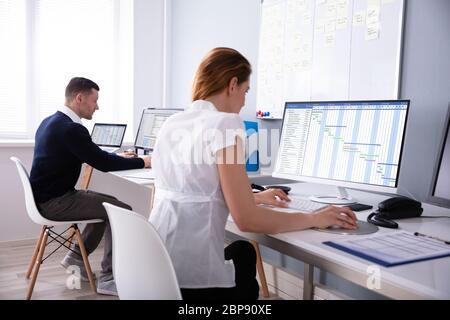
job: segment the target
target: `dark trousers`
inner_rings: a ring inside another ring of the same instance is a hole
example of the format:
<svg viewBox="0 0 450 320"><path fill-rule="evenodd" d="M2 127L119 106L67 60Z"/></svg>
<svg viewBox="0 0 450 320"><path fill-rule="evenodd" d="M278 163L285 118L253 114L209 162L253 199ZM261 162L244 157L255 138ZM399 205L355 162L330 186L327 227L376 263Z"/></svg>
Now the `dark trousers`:
<svg viewBox="0 0 450 320"><path fill-rule="evenodd" d="M104 202L126 209L131 210L131 207L112 196L88 190L73 190L61 196L40 204L38 206L41 213L46 219L57 221L85 220L92 219L101 219L105 222L99 223L87 224L82 233L82 238L88 254L92 253L96 249L105 234L104 255L102 262L102 271L99 281L105 281L113 279L112 270L112 238L110 225L106 211L102 204ZM79 245L74 243L71 248L76 252L80 253ZM69 255L77 259L81 258L69 251Z"/></svg>
<svg viewBox="0 0 450 320"><path fill-rule="evenodd" d="M237 300L244 300L253 301L258 299L259 293L259 286L256 277L256 253L252 244L246 241L240 240L232 243L225 248L225 259L228 260L232 259L235 269L235 278L236 286L229 288L213 288L191 289L181 289L183 300L190 301Z"/></svg>

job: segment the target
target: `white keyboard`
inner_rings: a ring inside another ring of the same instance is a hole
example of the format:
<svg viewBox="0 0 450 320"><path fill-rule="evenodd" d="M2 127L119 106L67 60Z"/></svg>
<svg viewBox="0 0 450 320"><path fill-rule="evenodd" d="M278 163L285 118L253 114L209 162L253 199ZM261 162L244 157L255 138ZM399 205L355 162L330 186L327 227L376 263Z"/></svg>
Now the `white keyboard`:
<svg viewBox="0 0 450 320"><path fill-rule="evenodd" d="M328 206L327 204L317 203L319 202L314 202L309 200L292 197L290 197L291 201L289 202L288 203L289 208L299 210L299 211L308 213L313 212L319 210Z"/></svg>

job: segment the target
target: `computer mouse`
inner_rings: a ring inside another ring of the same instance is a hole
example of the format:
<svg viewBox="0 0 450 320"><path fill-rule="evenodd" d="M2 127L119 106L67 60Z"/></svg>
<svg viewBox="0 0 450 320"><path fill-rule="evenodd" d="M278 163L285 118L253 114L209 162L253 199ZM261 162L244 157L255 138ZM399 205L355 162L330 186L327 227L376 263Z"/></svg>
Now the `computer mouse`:
<svg viewBox="0 0 450 320"><path fill-rule="evenodd" d="M279 189L283 190L287 195L291 189L290 187L284 186L266 186L266 189Z"/></svg>

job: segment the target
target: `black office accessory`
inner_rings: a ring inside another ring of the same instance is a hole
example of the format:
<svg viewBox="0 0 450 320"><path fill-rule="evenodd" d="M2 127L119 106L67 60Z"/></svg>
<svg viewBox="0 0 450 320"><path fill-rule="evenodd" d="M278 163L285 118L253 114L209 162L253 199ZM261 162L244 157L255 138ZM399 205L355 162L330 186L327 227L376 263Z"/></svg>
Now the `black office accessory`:
<svg viewBox="0 0 450 320"><path fill-rule="evenodd" d="M380 215L378 211L374 211L376 212L373 212L368 216L367 221L368 222L374 225L382 227L395 229L398 228L398 223L395 222L395 221L384 218L382 215Z"/></svg>
<svg viewBox="0 0 450 320"><path fill-rule="evenodd" d="M399 196L388 199L379 203L378 210L372 213L368 216L367 221L373 224L384 227L391 228L398 228L398 224L391 219L399 219L412 218L421 216L423 209L420 202L414 200L403 196Z"/></svg>
<svg viewBox="0 0 450 320"><path fill-rule="evenodd" d="M356 212L372 209L374 207L370 205L367 205L359 203L355 203L353 204L347 205L345 206Z"/></svg>
<svg viewBox="0 0 450 320"><path fill-rule="evenodd" d="M251 184L252 191L253 190L257 190L253 192L257 192L255 193L259 192L267 190L266 189L265 187L255 184Z"/></svg>
<svg viewBox="0 0 450 320"><path fill-rule="evenodd" d="M268 189L279 189L283 190L287 195L291 189L290 187L282 186L266 186L266 187L255 184L251 184L251 188L254 190L258 190L255 192L259 192L264 191Z"/></svg>
<svg viewBox="0 0 450 320"><path fill-rule="evenodd" d="M399 196L388 199L379 203L378 207L379 207L378 211L383 214L386 218L393 219L398 219L418 217L422 214L423 210L420 202L403 196Z"/></svg>
<svg viewBox="0 0 450 320"><path fill-rule="evenodd" d="M414 232L415 237L416 236L420 236L432 239L443 242L444 243L450 245L450 241L445 240L437 237L424 234L418 232Z"/></svg>
<svg viewBox="0 0 450 320"><path fill-rule="evenodd" d="M284 191L284 193L288 194L291 189L290 187L284 186L266 186L266 189L282 189L280 190Z"/></svg>

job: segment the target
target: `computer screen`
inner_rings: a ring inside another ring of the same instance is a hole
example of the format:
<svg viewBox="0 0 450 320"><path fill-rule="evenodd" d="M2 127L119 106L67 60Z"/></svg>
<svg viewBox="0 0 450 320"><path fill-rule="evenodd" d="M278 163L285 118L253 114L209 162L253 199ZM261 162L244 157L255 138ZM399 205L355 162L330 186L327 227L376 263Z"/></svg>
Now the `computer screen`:
<svg viewBox="0 0 450 320"><path fill-rule="evenodd" d="M341 193L339 197L320 196L312 199L316 201L328 203L350 203L355 201L348 198L343 187L349 187L368 190L390 192L396 192L409 104L407 100L389 101L287 102L285 106L279 149L273 176L300 181L315 182L336 185Z"/></svg>
<svg viewBox="0 0 450 320"><path fill-rule="evenodd" d="M144 109L142 115L138 131L136 136L135 143L135 148L142 149L148 151L153 150L156 140L159 131L164 122L172 115L178 112L183 111L183 109Z"/></svg>
<svg viewBox="0 0 450 320"><path fill-rule="evenodd" d="M91 135L92 141L99 146L114 147L120 147L122 143L125 133L127 124L115 124L99 123L95 123Z"/></svg>
<svg viewBox="0 0 450 320"><path fill-rule="evenodd" d="M449 106L445 124L442 137L440 143L434 172L432 182L431 189L429 197L429 202L438 205L445 207L450 208L450 139L449 135L450 127L450 104Z"/></svg>

